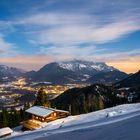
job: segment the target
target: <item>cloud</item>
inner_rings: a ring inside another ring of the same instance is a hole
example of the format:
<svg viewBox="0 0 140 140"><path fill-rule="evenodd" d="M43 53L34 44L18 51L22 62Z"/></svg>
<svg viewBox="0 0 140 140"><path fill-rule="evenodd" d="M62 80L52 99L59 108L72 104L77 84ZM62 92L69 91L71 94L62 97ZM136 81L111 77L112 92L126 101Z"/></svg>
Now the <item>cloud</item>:
<svg viewBox="0 0 140 140"><path fill-rule="evenodd" d="M93 42L91 43L97 44L108 43L106 42L116 41L116 39L119 39L130 33L134 32L140 29L140 25L136 22L137 23L133 22L127 20L127 21L112 23L105 25L101 25L101 27L97 27L94 25L93 27L89 25L72 25L68 26L58 27L51 29L45 30L40 32L37 37L40 44L46 44L50 43L55 44L64 44L66 45L76 43Z"/></svg>
<svg viewBox="0 0 140 140"><path fill-rule="evenodd" d="M67 14L61 13L45 12L47 13L42 12L44 13L39 13L36 15L32 15L17 21L19 25L20 24L32 25L49 26L55 26L53 25L58 26L67 25L76 24L87 23L87 19L89 21L91 17L90 15L79 15L81 14L77 15L78 16L68 13Z"/></svg>
<svg viewBox="0 0 140 140"><path fill-rule="evenodd" d="M100 28L94 29L96 30L92 32L94 33L90 33L93 35L91 35L93 39L96 43L104 43L112 41L116 41L116 39L120 39L120 38L124 37L124 36L134 32L140 29L140 27L139 22L132 21L130 18L129 20L119 21L112 23L111 23Z"/></svg>
<svg viewBox="0 0 140 140"><path fill-rule="evenodd" d="M98 49L94 46L83 47L75 46L70 46L64 47L66 46L61 47L63 46L57 47L59 46L55 46L51 47L41 47L40 53L43 54L49 55L50 56L54 56L54 57L56 56L58 58L72 58L70 59L75 58L79 58L79 59L81 58L82 59L86 57L88 57L88 58L92 56L92 55L98 51L103 51L102 49Z"/></svg>
<svg viewBox="0 0 140 140"><path fill-rule="evenodd" d="M79 43L89 42L90 40L90 35L91 31L89 27L82 26L78 25L80 26L73 25L75 26L65 26L52 29L47 30L45 31L41 31L39 35L38 33L37 39L38 37L38 42L41 44L46 44L51 43L57 45L57 44L66 45L66 46L71 44L73 45Z"/></svg>
<svg viewBox="0 0 140 140"><path fill-rule="evenodd" d="M100 44L107 43L112 41L116 41L121 38L126 36L131 33L136 32L134 31L140 30L140 23L139 16L138 14L132 15L135 13L126 13L111 15L99 15L99 16L92 14L87 14L79 15L81 14L59 13L51 13L47 12L49 13L41 13L37 15L33 15L23 19L23 20L18 22L18 24L21 24L25 26L25 28L28 28L30 33L34 32L33 33L32 36L32 40L34 40L39 44L49 44L49 43L57 45L58 44L67 45L81 43L89 42L95 44Z"/></svg>
<svg viewBox="0 0 140 140"><path fill-rule="evenodd" d="M121 52L117 52L113 51L115 52L110 52L109 54L109 52L97 54L93 56L97 59L95 60L98 61L113 62L114 63L119 61L120 63L121 61L124 62L124 66L126 61L131 62L140 62L140 49L134 49L136 50L132 50Z"/></svg>
<svg viewBox="0 0 140 140"><path fill-rule="evenodd" d="M11 53L15 54L16 51L14 49L17 47L15 45L4 40L4 38L0 33L0 55L2 56L11 55Z"/></svg>
<svg viewBox="0 0 140 140"><path fill-rule="evenodd" d="M137 5L132 6L132 2L128 0L128 4L121 1L113 2L109 1L107 4L105 1L93 1L91 0L87 2L81 1L83 2L78 1L78 2L73 1L69 2L69 6L64 0L59 6L58 1L53 1L50 8L47 10L32 12L27 15L27 13L23 16L11 21L7 22L16 28L20 32L25 33L26 39L28 38L28 42L39 47L41 45L47 48L50 54L54 50L54 46L61 49L64 45L68 49L72 50L71 48L75 48L76 51L78 45L80 50L81 44L85 44L87 43L93 46L96 46L99 44L109 43L113 41L114 42L136 31L140 30L140 15L138 14L139 10ZM58 4L54 9L53 4ZM75 6L77 6L80 8L75 9ZM88 52L91 53L91 48ZM117 12L118 9L121 12ZM93 48L92 52L94 51L94 47ZM72 5L75 3L77 5ZM77 12L73 11L77 10ZM61 11L60 9L61 6ZM84 46L87 47L89 46Z"/></svg>

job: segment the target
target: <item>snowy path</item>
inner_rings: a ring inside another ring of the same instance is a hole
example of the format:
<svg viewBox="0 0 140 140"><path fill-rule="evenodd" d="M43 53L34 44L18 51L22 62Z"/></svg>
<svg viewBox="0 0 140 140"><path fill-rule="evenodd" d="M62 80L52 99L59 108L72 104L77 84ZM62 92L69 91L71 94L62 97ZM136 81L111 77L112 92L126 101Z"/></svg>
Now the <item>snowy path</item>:
<svg viewBox="0 0 140 140"><path fill-rule="evenodd" d="M107 118L105 117L98 120L92 120L88 122L85 122L69 125L66 124L62 125L62 127L54 129L53 127L52 130L47 130L47 127L44 128L39 130L30 132L24 133L24 135L20 135L6 139L9 140L26 140L39 139L43 140L47 139L52 140L58 139L56 140L75 140L80 137L78 135L82 136L81 139L82 140L92 140L92 138L94 138L98 140L101 134L100 135L96 135L99 133L103 133L104 136L105 134L108 138L109 134L108 136L107 132L110 134L111 130L114 132L117 131L114 134L124 132L123 127L128 126L129 130L131 125L134 126L131 128L135 129L137 126L140 131L140 110L138 109L134 110L134 111L128 112L121 115L119 115ZM123 124L125 123L123 122L128 122L135 121L134 122L135 125L129 123L125 125L120 125ZM93 114L99 114L100 112L104 112L104 110L96 113L93 112ZM139 139L130 139L131 140L138 140L140 139L140 135L138 135L139 137ZM105 136L104 137L104 139L101 140L107 140L112 139L112 138L105 139L105 137ZM118 126L123 130L121 131L117 129L119 129ZM112 108L109 109L107 109L112 111ZM88 116L89 118L90 114L92 113L89 113ZM112 136L110 135L110 137L111 137L114 135L112 133ZM138 121L139 122L135 122L137 119ZM120 139L118 138L119 139L114 139L116 140ZM128 129L126 128L125 128L126 130ZM129 135L131 134L132 136L131 132ZM128 140L130 140L129 139L125 139ZM101 132L104 131L106 132ZM122 140L124 140L123 138Z"/></svg>

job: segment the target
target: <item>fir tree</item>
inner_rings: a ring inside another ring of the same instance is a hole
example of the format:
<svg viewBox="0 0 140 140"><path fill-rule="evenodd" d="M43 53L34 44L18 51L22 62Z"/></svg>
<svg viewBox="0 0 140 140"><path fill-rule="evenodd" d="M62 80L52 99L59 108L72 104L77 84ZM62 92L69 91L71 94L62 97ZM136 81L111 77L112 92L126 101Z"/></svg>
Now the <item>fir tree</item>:
<svg viewBox="0 0 140 140"><path fill-rule="evenodd" d="M5 110L3 110L2 113L2 127L7 127L8 125L8 112Z"/></svg>
<svg viewBox="0 0 140 140"><path fill-rule="evenodd" d="M48 96L45 92L43 88L40 88L38 92L37 98L35 102L35 105L43 106L48 107L50 106L50 102L49 101Z"/></svg>

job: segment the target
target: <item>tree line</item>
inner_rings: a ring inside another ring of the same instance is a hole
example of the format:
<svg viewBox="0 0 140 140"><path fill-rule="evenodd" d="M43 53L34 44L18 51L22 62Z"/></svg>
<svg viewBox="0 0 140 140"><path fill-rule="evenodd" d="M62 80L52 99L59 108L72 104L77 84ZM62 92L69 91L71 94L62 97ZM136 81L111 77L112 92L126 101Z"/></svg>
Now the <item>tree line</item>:
<svg viewBox="0 0 140 140"><path fill-rule="evenodd" d="M27 119L28 119L28 115L25 111L28 107L29 109L29 107L28 103L24 105L24 109L20 109L19 111L15 110L9 110L11 111L3 110L2 111L0 114L0 128L7 127L15 127L21 124L19 123Z"/></svg>

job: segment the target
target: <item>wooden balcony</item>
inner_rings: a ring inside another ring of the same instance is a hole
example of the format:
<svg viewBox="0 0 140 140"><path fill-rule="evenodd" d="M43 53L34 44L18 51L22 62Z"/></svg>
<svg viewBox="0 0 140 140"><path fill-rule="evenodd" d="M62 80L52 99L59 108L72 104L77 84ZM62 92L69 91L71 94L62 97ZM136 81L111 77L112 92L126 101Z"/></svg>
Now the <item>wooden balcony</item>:
<svg viewBox="0 0 140 140"><path fill-rule="evenodd" d="M40 126L41 122L40 121L34 120L27 120L29 121L24 121L22 125L24 126L22 127L32 130L41 128L41 124Z"/></svg>

